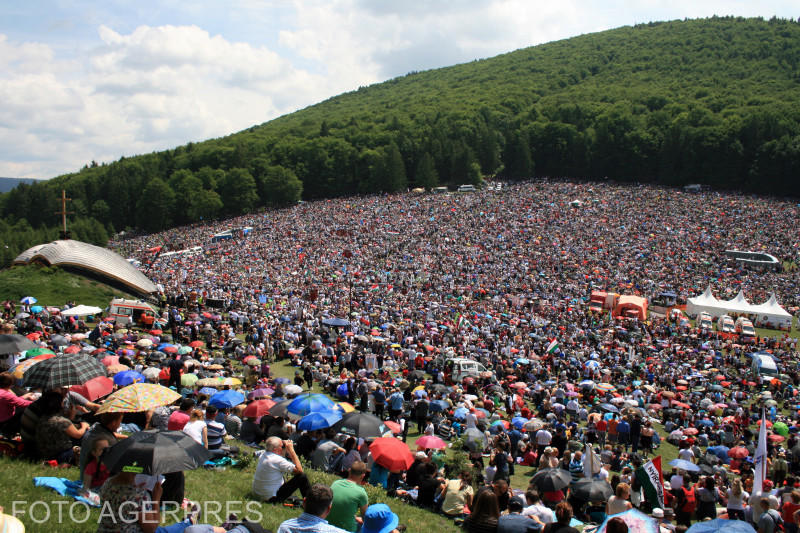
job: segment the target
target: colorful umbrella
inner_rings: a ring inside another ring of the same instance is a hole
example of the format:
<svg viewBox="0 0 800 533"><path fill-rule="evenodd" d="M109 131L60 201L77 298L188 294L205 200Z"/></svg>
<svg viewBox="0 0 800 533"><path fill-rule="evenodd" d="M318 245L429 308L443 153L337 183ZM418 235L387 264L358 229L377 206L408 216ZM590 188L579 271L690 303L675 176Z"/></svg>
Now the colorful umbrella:
<svg viewBox="0 0 800 533"><path fill-rule="evenodd" d="M609 516L598 529L596 533L606 533L607 525L609 520L614 517L620 517L628 526L628 530L632 532L641 533L659 533L659 525L657 520L635 509L631 509L621 513Z"/></svg>
<svg viewBox="0 0 800 533"><path fill-rule="evenodd" d="M393 437L382 437L376 438L369 448L375 462L391 471L403 471L408 469L414 461L414 459L407 445L401 441Z"/></svg>
<svg viewBox="0 0 800 533"><path fill-rule="evenodd" d="M75 385L81 385L93 378L106 375L106 368L94 358L83 354L63 355L45 360L35 365L25 373L23 385L29 388L53 389Z"/></svg>
<svg viewBox="0 0 800 533"><path fill-rule="evenodd" d="M616 390L614 386L609 383L599 383L594 387L598 390L606 392L612 392Z"/></svg>
<svg viewBox="0 0 800 533"><path fill-rule="evenodd" d="M143 383L135 383L120 389L109 396L98 409L97 413L110 412L144 412L157 407L171 404L182 396L171 389L157 384Z"/></svg>
<svg viewBox="0 0 800 533"><path fill-rule="evenodd" d="M36 304L38 300L35 297L31 296L24 296L20 301L20 303L28 305Z"/></svg>
<svg viewBox="0 0 800 533"><path fill-rule="evenodd" d="M26 371L35 365L43 361L51 358L56 357L55 354L42 354L31 358L27 359L13 367L10 371L14 377L18 379L22 379Z"/></svg>
<svg viewBox="0 0 800 533"><path fill-rule="evenodd" d="M337 408L341 409L344 413L350 413L354 411L355 411L355 407L351 404L347 402L340 402L336 404Z"/></svg>

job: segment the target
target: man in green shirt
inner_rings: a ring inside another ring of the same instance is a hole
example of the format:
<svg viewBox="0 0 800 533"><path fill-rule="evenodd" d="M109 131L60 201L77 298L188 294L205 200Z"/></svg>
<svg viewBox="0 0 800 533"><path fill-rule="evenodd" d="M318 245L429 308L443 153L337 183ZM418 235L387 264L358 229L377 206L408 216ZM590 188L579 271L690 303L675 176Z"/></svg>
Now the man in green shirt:
<svg viewBox="0 0 800 533"><path fill-rule="evenodd" d="M338 480L332 483L333 499L330 512L327 517L328 523L350 532L356 532L358 527L356 516L358 512L363 516L368 506L368 496L362 485L363 479L366 472L366 465L360 461L355 461L350 468L347 479Z"/></svg>

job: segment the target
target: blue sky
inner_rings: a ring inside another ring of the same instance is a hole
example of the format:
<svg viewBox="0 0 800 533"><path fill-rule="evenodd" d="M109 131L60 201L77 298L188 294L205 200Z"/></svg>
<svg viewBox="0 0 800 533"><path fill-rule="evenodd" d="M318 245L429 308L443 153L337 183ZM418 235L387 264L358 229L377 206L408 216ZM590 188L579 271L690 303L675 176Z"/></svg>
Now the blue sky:
<svg viewBox="0 0 800 533"><path fill-rule="evenodd" d="M232 133L313 104L334 95L407 73L465 62L563 38L643 22L724 15L798 18L800 6L796 1L611 0L607 1L469 0L432 1L364 0L245 0L208 1L34 0L0 4L0 163L0 176L46 178L74 171L90 161L105 162Z"/></svg>

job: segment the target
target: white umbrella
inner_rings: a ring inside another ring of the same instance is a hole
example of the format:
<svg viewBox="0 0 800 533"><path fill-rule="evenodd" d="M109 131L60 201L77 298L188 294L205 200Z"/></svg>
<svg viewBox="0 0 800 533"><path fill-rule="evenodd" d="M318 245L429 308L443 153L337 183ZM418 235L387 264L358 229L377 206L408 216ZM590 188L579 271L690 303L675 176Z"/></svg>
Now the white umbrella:
<svg viewBox="0 0 800 533"><path fill-rule="evenodd" d="M102 313L102 309L98 307L82 305L77 306L66 310L61 313L64 316L81 316L94 315Z"/></svg>
<svg viewBox="0 0 800 533"><path fill-rule="evenodd" d="M159 377L161 370L158 368L152 367L150 367L145 369L142 373L148 380L157 380Z"/></svg>
<svg viewBox="0 0 800 533"><path fill-rule="evenodd" d="M301 387L297 385L292 384L284 387L284 392L288 395L293 395L300 394L302 393L302 389Z"/></svg>
<svg viewBox="0 0 800 533"><path fill-rule="evenodd" d="M136 345L143 348L148 348L152 346L154 342L150 339L148 338L144 338L137 341Z"/></svg>

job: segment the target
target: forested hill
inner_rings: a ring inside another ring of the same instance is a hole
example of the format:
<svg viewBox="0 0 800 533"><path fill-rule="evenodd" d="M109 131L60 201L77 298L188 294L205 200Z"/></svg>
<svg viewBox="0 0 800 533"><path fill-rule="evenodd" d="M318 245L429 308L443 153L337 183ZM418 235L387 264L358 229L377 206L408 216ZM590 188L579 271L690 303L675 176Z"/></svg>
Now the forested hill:
<svg viewBox="0 0 800 533"><path fill-rule="evenodd" d="M540 175L656 182L673 185L698 182L716 187L797 196L800 154L800 23L777 19L716 18L644 24L554 42L452 67L415 73L341 95L303 110L229 136L92 167L36 185L24 185L0 197L0 230L10 248L3 260L29 242L35 229L56 224L56 217L42 216L55 210L61 188L67 188L77 219L75 237L97 242L111 230L137 226L149 230L290 203L301 196L305 199L472 182L493 174L512 181Z"/></svg>

